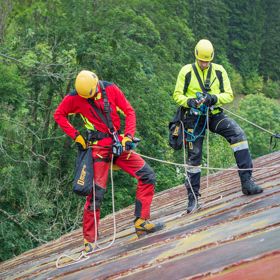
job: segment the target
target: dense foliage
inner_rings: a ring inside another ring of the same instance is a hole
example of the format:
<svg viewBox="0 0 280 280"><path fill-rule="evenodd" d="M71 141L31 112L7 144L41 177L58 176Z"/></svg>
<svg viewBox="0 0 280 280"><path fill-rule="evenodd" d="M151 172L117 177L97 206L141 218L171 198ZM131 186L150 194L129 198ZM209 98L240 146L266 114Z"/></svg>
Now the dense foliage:
<svg viewBox="0 0 280 280"><path fill-rule="evenodd" d="M138 0L92 0L0 0L0 7L0 155L1 176L0 197L0 261L9 258L79 227L81 223L83 200L72 193L71 186L76 151L71 139L65 136L53 121L52 115L56 107L66 93L73 88L73 80L78 71L85 69L94 70L101 79L112 81L119 85L137 111L137 136L142 139L137 151L141 154L182 164L183 152L173 152L167 142L167 125L177 107L171 97L179 70L184 64L193 62L193 49L198 39L206 37L213 42L216 50L215 62L222 63L228 71L235 94L250 94L239 102L234 103L234 110L244 117L271 131L280 131L280 110L279 106L280 88L279 55L280 1L267 0L243 1L215 0L211 1L197 0L182 1ZM183 183L184 171L174 166L147 160L157 173L157 192ZM118 170L114 175L116 208L120 209L134 202L135 194L135 180ZM210 136L210 166L227 167L235 164L232 153L226 142L218 136ZM269 135L237 119L246 131L254 158L269 152ZM103 208L103 216L111 212L110 183ZM71 123L81 127L81 122L78 117L71 117Z"/></svg>

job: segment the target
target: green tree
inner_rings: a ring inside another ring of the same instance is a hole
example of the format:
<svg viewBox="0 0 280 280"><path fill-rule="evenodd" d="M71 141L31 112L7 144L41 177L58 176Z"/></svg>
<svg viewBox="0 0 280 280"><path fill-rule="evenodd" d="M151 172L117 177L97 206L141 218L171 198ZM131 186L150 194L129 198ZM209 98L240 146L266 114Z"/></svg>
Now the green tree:
<svg viewBox="0 0 280 280"><path fill-rule="evenodd" d="M260 63L260 51L262 47L263 37L263 29L265 17L261 0L239 1L233 1L225 0L225 2L230 11L228 30L228 55L231 62L235 65L242 75L244 77L249 78L255 75L257 75Z"/></svg>
<svg viewBox="0 0 280 280"><path fill-rule="evenodd" d="M273 81L278 80L279 82L280 76L280 70L278 66L280 62L280 58L278 50L278 47L280 43L279 33L280 31L280 21L279 17L280 9L280 1L269 0L267 1L262 1L262 5L265 11L265 20L263 32L262 31L263 42L261 51L259 55L261 59L261 62L259 66L260 73L264 76L265 80L272 79Z"/></svg>
<svg viewBox="0 0 280 280"><path fill-rule="evenodd" d="M240 101L240 106L238 112L242 117L271 132L272 133L279 133L280 129L280 107L278 103L273 100L266 97L262 94L258 94L256 95L249 95ZM250 145L250 149L254 158L258 157L271 152L270 145L270 134L259 129L255 127L250 124L243 121L238 121L242 123L242 127L245 131Z"/></svg>
<svg viewBox="0 0 280 280"><path fill-rule="evenodd" d="M195 35L195 42L201 39L205 38L210 40L213 44L215 48L215 53L216 55L215 60L219 63L221 62L221 58L225 56L227 50L228 32L229 9L228 9L223 0L206 1L204 0L188 0L189 12L189 25L192 29L192 31ZM195 46L196 45L192 45L192 52Z"/></svg>

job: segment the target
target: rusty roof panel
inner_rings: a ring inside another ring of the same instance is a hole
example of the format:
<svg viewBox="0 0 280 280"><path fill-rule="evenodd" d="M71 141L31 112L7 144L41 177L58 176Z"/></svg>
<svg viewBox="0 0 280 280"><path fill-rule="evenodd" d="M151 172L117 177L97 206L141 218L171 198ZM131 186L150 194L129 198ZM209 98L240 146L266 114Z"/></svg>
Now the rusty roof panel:
<svg viewBox="0 0 280 280"><path fill-rule="evenodd" d="M273 280L278 280L280 273L280 251L276 252L273 252L253 261L248 260L230 268L223 272L218 275L214 275L207 277L199 277L196 279L215 280L234 280L238 279L255 280L262 280L266 279Z"/></svg>
<svg viewBox="0 0 280 280"><path fill-rule="evenodd" d="M280 151L275 153L259 158L254 163L254 167L272 166L279 166L274 169L262 169L254 171L254 177L257 183L262 185L265 189L262 194L248 197L243 195L240 190L240 183L236 171L232 170L221 171L210 175L208 189L206 179L202 178L202 209L196 213L190 215L185 213L186 203L186 191L184 185L166 190L156 195L152 205L152 219L166 222L166 228L159 232L137 240L133 229L133 205L116 213L117 227L117 234L115 243L110 248L99 251L86 260L61 269L55 268L55 262L58 256L64 253L78 256L82 248L82 233L80 229L67 234L56 240L32 250L10 260L0 264L0 279L159 279L246 279L266 279L280 279L280 271L279 267L280 251ZM100 235L101 246L105 246L112 239L113 227L112 214L101 220Z"/></svg>
<svg viewBox="0 0 280 280"><path fill-rule="evenodd" d="M210 249L202 251L196 254L187 255L164 263L162 263L149 269L139 271L124 278L125 279L181 279L187 276L196 279L202 279L211 271L216 271L233 264L240 265L244 262L254 261L255 255L263 255L270 251L274 253L280 254L280 250L275 252L275 243L278 242L278 249L280 249L280 230L277 229L244 239L219 246L216 246ZM246 278L241 278L239 274L235 279L248 279ZM261 279L272 279L266 277ZM274 279L279 279L279 273L277 278Z"/></svg>

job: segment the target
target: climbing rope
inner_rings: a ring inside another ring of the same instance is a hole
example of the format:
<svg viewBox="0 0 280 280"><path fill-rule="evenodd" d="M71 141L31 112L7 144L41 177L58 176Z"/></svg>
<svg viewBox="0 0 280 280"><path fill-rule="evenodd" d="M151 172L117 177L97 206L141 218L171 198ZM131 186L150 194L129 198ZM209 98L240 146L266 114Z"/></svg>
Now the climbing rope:
<svg viewBox="0 0 280 280"><path fill-rule="evenodd" d="M269 133L267 134L275 135L275 134L268 130L248 120L228 110L223 107L220 107L224 110L229 113L250 124L258 128L263 131Z"/></svg>
<svg viewBox="0 0 280 280"><path fill-rule="evenodd" d="M183 136L183 159L185 166L185 177L188 182L190 188L193 195L195 199L195 205L194 209L189 213L193 213L194 211L195 208L196 210L198 203L198 201L193 189L190 179L187 172L188 170L186 162L186 149L184 141L185 143L185 135L184 124L181 120L180 122L181 126L182 126ZM187 212L185 211L179 216L183 215L184 212Z"/></svg>
<svg viewBox="0 0 280 280"><path fill-rule="evenodd" d="M270 142L270 149L274 149L276 147L277 143L277 139L280 139L280 133L274 133L254 123L234 113L224 108L222 108L222 109L235 116L252 125L267 133L271 135ZM272 146L273 141L273 137L275 140L274 146L273 144Z"/></svg>
<svg viewBox="0 0 280 280"><path fill-rule="evenodd" d="M113 222L113 228L114 226L113 234L113 238L111 242L106 246L102 247L98 244L97 239L97 226L96 211L95 194L94 185L93 188L93 192L94 196L93 199L94 213L95 231L95 239L94 244L100 249L97 251L106 249L112 246L115 240L116 236L116 226L115 209L114 194L114 190L113 171L113 166L114 156L112 153L112 156L110 165L110 173L112 189L112 204ZM95 252L98 250L94 251Z"/></svg>
<svg viewBox="0 0 280 280"><path fill-rule="evenodd" d="M187 134L186 141L189 142L195 142L197 138L198 139L202 135L205 130L207 122L207 119L205 119L203 126L203 127L200 132L196 135L195 134L196 129L200 119L202 115L200 114L197 119L194 127L192 132L189 132L184 129L184 126L183 129L183 133ZM208 110L207 108L206 114L208 115ZM187 137L189 136L190 138Z"/></svg>
<svg viewBox="0 0 280 280"><path fill-rule="evenodd" d="M200 166L201 169L205 169L223 171L225 170L230 171L236 171L240 170L244 171L249 170L256 170L273 169L280 168L280 165L274 165L272 166L260 167L258 168L256 167L244 169L234 168L224 168ZM144 158L146 158L155 161L171 165L182 167L189 167L187 168L198 167L187 164L183 163L185 164L176 163L152 157L137 153L139 155Z"/></svg>
<svg viewBox="0 0 280 280"><path fill-rule="evenodd" d="M83 250L80 254L78 258L73 258L72 256L65 254L63 254L57 258L56 263L56 268L63 268L78 263L85 261L91 257L89 256L100 251L108 248L112 246L115 241L116 237L116 225L115 208L114 191L113 170L113 163L114 155L112 155L110 166L111 185L112 189L112 207L113 225L114 229L113 230L113 237L111 242L107 245L103 247L100 246L97 241L97 221L96 214L95 193L95 187L94 178L93 181L93 203L94 213L95 233L95 237L94 244L98 249L91 251L93 252L87 253ZM71 261L70 263L64 265L60 265L59 263L62 258L67 259Z"/></svg>

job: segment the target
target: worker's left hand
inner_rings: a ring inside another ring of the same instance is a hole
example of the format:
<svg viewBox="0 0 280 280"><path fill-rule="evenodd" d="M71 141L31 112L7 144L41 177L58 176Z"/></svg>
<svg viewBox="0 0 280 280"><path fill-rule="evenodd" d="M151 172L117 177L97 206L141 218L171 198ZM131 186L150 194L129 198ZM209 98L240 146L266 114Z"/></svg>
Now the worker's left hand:
<svg viewBox="0 0 280 280"><path fill-rule="evenodd" d="M127 151L132 149L133 147L133 145L132 138L128 136L124 136L122 140L122 145L124 149L125 150Z"/></svg>
<svg viewBox="0 0 280 280"><path fill-rule="evenodd" d="M212 94L206 93L204 97L204 101L203 102L207 107L211 107L213 105L217 103L218 99L216 95Z"/></svg>
<svg viewBox="0 0 280 280"><path fill-rule="evenodd" d="M87 146L85 138L80 134L79 133L75 139L76 144L79 150L82 151L87 149Z"/></svg>

